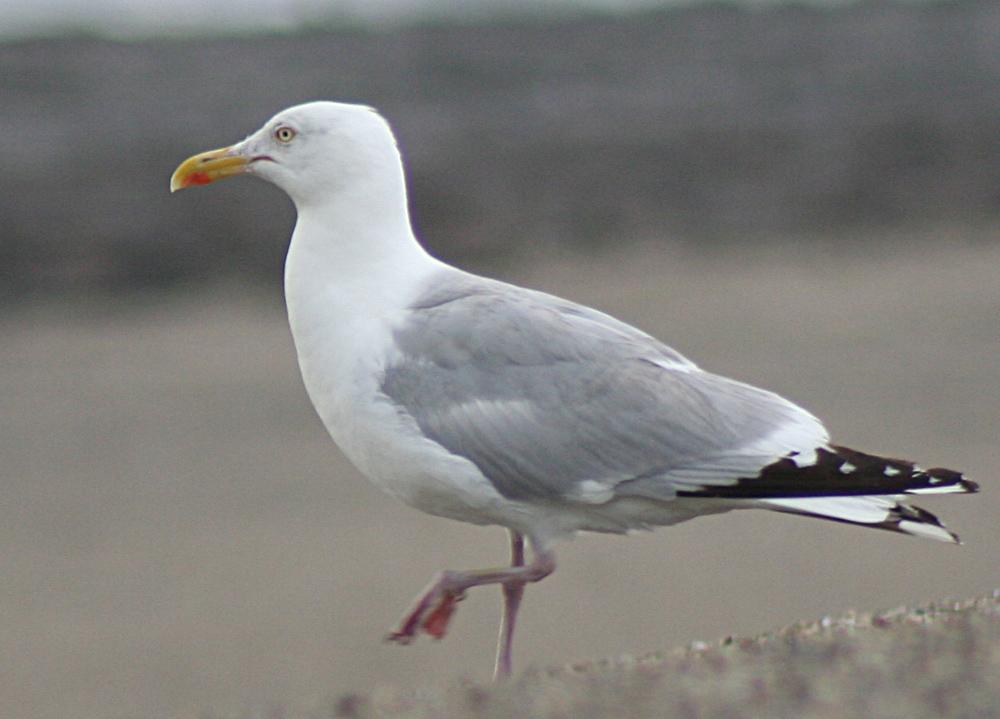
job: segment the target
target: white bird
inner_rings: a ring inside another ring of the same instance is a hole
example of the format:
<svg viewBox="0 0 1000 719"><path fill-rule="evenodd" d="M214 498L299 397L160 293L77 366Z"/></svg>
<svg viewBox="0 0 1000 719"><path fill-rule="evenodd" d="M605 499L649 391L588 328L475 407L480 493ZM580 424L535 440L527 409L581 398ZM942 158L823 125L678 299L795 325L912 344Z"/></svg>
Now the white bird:
<svg viewBox="0 0 1000 719"><path fill-rule="evenodd" d="M977 491L976 485L950 469L923 470L908 462L874 456L830 444L825 428L812 414L775 394L707 372L647 334L605 314L553 296L466 273L429 256L417 241L410 222L402 161L390 125L370 107L318 101L284 110L239 144L186 159L171 178L171 191L242 173L256 175L277 185L293 199L298 214L284 269L287 310L305 387L333 440L365 476L407 504L434 515L510 530L512 566L474 571L444 571L435 576L388 638L406 645L422 632L441 639L457 603L469 587L501 583L505 602L494 676L511 674L514 625L525 584L543 579L556 568L552 540L583 530L621 533L744 508L771 509L958 542L930 512L898 502L906 495ZM532 562L524 563L524 537L534 550Z"/></svg>

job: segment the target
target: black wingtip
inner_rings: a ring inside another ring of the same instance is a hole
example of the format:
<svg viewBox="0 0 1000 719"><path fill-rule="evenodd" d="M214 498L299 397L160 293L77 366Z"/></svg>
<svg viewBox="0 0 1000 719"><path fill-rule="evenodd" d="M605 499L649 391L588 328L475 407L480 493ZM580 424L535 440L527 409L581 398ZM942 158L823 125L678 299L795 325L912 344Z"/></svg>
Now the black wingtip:
<svg viewBox="0 0 1000 719"><path fill-rule="evenodd" d="M978 483L974 481L966 479L961 473L951 470L940 468L933 468L925 472L929 477L941 479L950 486L954 486L954 491L958 493L977 493L981 490Z"/></svg>
<svg viewBox="0 0 1000 719"><path fill-rule="evenodd" d="M702 496L755 499L880 495L921 495L978 492L978 484L964 478L960 472L942 468L924 470L911 462L868 454L837 445L817 448L815 463L800 466L794 457L785 457L762 468L757 476L741 478L735 484L703 487L697 490L678 492L678 496Z"/></svg>

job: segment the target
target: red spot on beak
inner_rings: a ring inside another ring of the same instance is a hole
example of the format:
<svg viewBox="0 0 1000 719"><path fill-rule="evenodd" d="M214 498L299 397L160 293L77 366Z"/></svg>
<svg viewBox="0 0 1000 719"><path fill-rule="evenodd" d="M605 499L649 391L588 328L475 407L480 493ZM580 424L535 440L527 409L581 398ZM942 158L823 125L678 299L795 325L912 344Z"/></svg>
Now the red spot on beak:
<svg viewBox="0 0 1000 719"><path fill-rule="evenodd" d="M196 171L187 175L183 181L183 187L188 187L209 184L212 180L208 173Z"/></svg>

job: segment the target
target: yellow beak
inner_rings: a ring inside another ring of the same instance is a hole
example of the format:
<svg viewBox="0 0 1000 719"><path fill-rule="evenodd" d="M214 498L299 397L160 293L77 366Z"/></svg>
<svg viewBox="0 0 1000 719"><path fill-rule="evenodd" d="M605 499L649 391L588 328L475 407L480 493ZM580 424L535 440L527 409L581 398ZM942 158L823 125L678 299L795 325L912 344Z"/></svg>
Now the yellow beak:
<svg viewBox="0 0 1000 719"><path fill-rule="evenodd" d="M249 162L247 158L239 155L229 155L230 148L223 148L196 155L186 160L176 169L171 178L170 187L171 192L194 186L207 184L216 180L246 172Z"/></svg>

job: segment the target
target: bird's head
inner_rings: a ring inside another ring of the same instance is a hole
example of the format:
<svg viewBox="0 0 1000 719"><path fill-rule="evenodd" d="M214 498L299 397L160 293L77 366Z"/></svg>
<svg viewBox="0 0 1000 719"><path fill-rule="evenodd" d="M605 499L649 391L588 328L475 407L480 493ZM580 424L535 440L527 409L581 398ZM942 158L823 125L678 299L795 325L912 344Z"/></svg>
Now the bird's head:
<svg viewBox="0 0 1000 719"><path fill-rule="evenodd" d="M385 175L386 168L399 168L400 160L394 137L385 120L372 109L365 106L331 102L312 102L287 109L277 114L259 130L242 141L229 147L198 154L184 161L173 174L170 186L171 192L239 174L253 174L273 183L285 191L300 208L317 198L330 198L366 178Z"/></svg>

